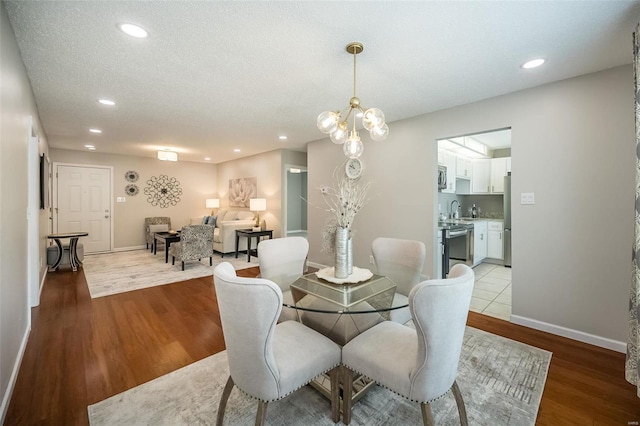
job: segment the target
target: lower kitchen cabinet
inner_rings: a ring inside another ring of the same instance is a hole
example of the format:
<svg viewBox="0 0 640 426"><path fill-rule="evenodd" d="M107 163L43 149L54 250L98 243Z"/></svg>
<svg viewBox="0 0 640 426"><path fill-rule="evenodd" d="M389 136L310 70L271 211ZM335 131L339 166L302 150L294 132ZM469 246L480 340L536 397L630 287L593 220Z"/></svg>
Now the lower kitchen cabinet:
<svg viewBox="0 0 640 426"><path fill-rule="evenodd" d="M487 257L488 243L488 237L487 233L488 229L488 222L484 221L474 221L474 255L473 260L474 266L479 264Z"/></svg>
<svg viewBox="0 0 640 426"><path fill-rule="evenodd" d="M504 223L500 222L488 221L487 242L487 257L495 259L503 260L503 224Z"/></svg>

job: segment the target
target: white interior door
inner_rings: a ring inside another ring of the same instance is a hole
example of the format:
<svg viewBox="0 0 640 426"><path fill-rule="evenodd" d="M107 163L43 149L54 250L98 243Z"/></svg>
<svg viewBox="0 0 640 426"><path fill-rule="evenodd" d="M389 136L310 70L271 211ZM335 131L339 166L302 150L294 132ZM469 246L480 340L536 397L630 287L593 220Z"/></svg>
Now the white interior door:
<svg viewBox="0 0 640 426"><path fill-rule="evenodd" d="M58 165L56 170L57 182L57 233L74 232L88 232L88 236L80 239L84 246L84 253L111 251L111 208L110 204L111 184L111 168Z"/></svg>

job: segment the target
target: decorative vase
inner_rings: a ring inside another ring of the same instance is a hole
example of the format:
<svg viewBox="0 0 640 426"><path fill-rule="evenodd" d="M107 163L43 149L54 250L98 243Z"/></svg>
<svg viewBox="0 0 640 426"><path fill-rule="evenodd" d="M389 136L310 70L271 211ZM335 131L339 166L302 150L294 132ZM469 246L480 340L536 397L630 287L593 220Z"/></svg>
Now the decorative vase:
<svg viewBox="0 0 640 426"><path fill-rule="evenodd" d="M335 265L334 274L336 278L347 278L349 274L348 271L348 252L349 230L348 228L338 227L335 233Z"/></svg>
<svg viewBox="0 0 640 426"><path fill-rule="evenodd" d="M353 273L353 254L352 239L350 235L349 236L347 243L347 271L348 275L352 275Z"/></svg>

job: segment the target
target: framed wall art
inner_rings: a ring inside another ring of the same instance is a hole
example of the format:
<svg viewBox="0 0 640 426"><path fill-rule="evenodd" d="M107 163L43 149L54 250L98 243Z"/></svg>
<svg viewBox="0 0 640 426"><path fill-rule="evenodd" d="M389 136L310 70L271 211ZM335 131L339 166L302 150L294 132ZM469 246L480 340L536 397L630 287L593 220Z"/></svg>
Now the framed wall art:
<svg viewBox="0 0 640 426"><path fill-rule="evenodd" d="M229 180L229 207L249 207L249 199L257 197L257 177L251 177L249 178L241 178Z"/></svg>

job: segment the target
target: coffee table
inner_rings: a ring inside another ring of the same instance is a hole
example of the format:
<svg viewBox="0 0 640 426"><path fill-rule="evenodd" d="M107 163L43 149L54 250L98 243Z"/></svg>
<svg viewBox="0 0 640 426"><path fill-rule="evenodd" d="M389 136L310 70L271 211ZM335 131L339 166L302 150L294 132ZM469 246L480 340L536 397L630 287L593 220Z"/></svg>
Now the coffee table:
<svg viewBox="0 0 640 426"><path fill-rule="evenodd" d="M178 230L177 233L163 232L156 232L154 235L153 252L154 256L157 252L157 248L158 240L162 240L165 245L165 263L168 263L168 259L169 249L171 243L180 241L180 233Z"/></svg>

